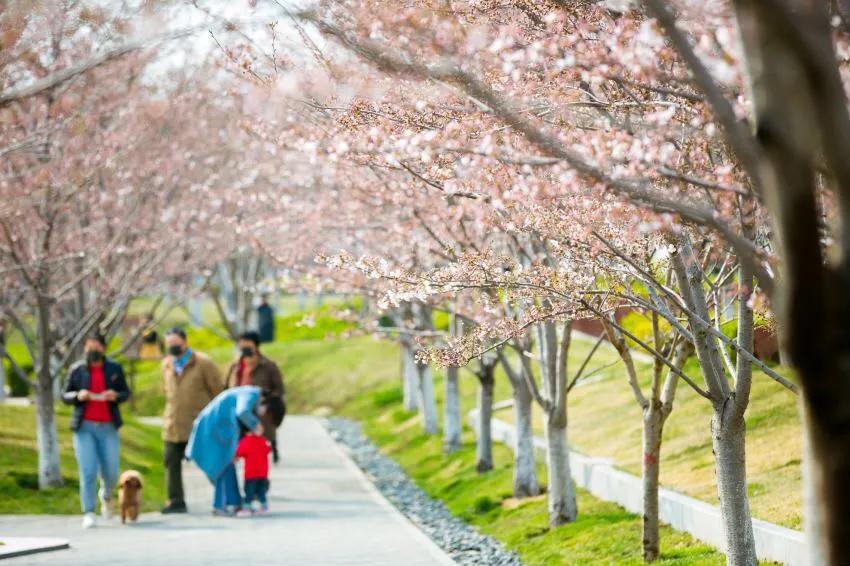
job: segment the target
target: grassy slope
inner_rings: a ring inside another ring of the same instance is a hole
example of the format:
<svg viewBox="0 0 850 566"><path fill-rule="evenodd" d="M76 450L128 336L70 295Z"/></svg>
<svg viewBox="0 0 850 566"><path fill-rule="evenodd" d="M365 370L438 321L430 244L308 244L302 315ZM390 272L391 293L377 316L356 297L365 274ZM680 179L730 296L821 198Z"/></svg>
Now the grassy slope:
<svg viewBox="0 0 850 566"><path fill-rule="evenodd" d="M750 404L746 414L747 428L747 466L750 503L754 516L793 528L801 528L801 432L795 397L760 371L755 371ZM574 388L569 400L570 440L576 450L596 456L612 458L617 466L637 475L641 473L641 413L627 384L622 365L617 364L594 375L592 383ZM709 403L680 381L674 408L665 428L662 450L661 481L664 486L714 504L717 500L714 464L710 434L711 408ZM574 371L582 362L592 344L587 341L574 341L569 362ZM613 351L600 349L588 367L597 369L618 358ZM501 379L496 399L509 398L510 392L505 379ZM691 359L685 373L695 378L701 377L695 360ZM651 370L648 364L640 364L645 392ZM538 411L535 428L542 432L542 420ZM510 410L498 414L499 418L511 420Z"/></svg>
<svg viewBox="0 0 850 566"><path fill-rule="evenodd" d="M66 486L58 489L39 491L37 487L37 458L33 408L0 405L0 514L21 513L79 513L78 485L76 467L68 423L70 411L67 407L59 408L57 416L61 456L61 467ZM145 477L145 510L156 509L163 499L162 449L159 429L141 424L129 417L121 431L121 469L138 469Z"/></svg>
<svg viewBox="0 0 850 566"><path fill-rule="evenodd" d="M332 318L329 309L324 308L315 313L313 326L301 325L303 314L297 313L278 318L277 331L278 341L262 346L263 353L279 363L283 372L290 412L310 412L320 407L332 410L338 407L351 396L397 374L398 365L383 363L388 357L398 356L394 344L368 337L338 338L341 334L351 329L352 324ZM140 415L156 415L163 411L164 399L161 393L159 363L147 361L137 363L133 389L136 393L133 410ZM237 355L233 344L210 329L193 329L189 331L190 344L193 348L210 356L224 371Z"/></svg>
<svg viewBox="0 0 850 566"><path fill-rule="evenodd" d="M280 363L284 376L289 412L311 412L323 407L332 411L357 394L389 379L395 378L398 373L398 352L393 344L366 336L347 339L319 339L278 342L263 346L263 353ZM135 413L142 415L155 415L163 412L164 400L160 390L160 375L158 364L150 361L139 365L139 371L135 379ZM222 341L220 345L202 350L218 362L224 372L235 355L232 345Z"/></svg>
<svg viewBox="0 0 850 566"><path fill-rule="evenodd" d="M801 528L801 432L795 397L760 371L755 373L750 404L746 414L747 430L747 467L750 502L754 516L794 528ZM570 405L571 435L576 447L597 456L613 457L618 466L640 475L641 457L640 411L625 383L621 368L614 367L610 378L590 386L575 389ZM717 503L715 475L710 432L711 404L682 383L677 395L674 411L666 424L662 449L661 483L665 486L712 503ZM689 376L700 376L693 359L686 369Z"/></svg>

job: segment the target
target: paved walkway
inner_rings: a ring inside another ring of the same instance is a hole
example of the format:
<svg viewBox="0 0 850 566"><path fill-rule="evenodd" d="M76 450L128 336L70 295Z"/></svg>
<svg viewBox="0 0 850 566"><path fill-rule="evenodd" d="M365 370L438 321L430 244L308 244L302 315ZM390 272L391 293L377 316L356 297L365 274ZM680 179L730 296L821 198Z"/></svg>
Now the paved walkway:
<svg viewBox="0 0 850 566"><path fill-rule="evenodd" d="M157 513L144 514L136 525L122 526L119 520L90 530L81 530L79 516L0 516L0 536L47 536L70 539L71 549L6 560L1 564L44 564L97 566L156 565L359 565L448 565L453 563L437 546L376 492L360 471L342 452L317 420L310 417L293 416L287 418L279 434L283 463L272 470L270 498L271 513L264 517L240 519L212 517L210 513L212 487L197 469L191 466L184 472L190 515L162 516Z"/></svg>

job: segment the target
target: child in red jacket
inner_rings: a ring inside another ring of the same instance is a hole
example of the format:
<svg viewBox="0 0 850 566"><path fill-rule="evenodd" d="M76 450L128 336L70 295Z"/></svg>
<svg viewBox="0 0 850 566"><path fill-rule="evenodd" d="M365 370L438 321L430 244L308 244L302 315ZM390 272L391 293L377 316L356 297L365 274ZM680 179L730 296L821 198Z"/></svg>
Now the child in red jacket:
<svg viewBox="0 0 850 566"><path fill-rule="evenodd" d="M268 512L268 507L266 495L268 488L269 456L271 449L269 442L264 438L260 424L259 430L246 433L241 439L237 448L236 459L244 458L244 480L245 502L247 508L240 512L239 516L248 516L254 513L252 504L255 498L259 501L260 507L257 514L264 514Z"/></svg>

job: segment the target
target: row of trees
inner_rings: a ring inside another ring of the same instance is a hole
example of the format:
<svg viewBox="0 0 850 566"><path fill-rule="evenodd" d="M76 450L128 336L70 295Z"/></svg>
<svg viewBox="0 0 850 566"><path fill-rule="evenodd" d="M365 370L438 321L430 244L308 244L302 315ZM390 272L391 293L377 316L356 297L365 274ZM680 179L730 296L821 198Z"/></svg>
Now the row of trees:
<svg viewBox="0 0 850 566"><path fill-rule="evenodd" d="M62 484L54 412L55 394L65 370L80 357L83 338L95 329L112 338L125 328L133 298L153 297L148 314L154 324L191 294L206 290L216 295L248 245L241 241L232 216L239 204L233 189L250 182L249 156L240 146L245 137L234 117L234 101L210 87L220 67L200 64L181 67L168 63L175 54L173 39L184 39L186 29L146 36L140 28L168 16L168 5L133 7L71 1L55 3L9 2L0 7L0 87L0 279L0 326L9 342L22 343L35 371L33 377L0 340L0 362L35 389L40 487L47 488ZM233 326L244 305L231 309L230 301L225 309ZM121 353L133 342L132 332L123 343Z"/></svg>
<svg viewBox="0 0 850 566"><path fill-rule="evenodd" d="M229 328L238 326L247 300L236 287L255 288L262 267L252 255L370 297L391 314L405 352L406 403L421 410L427 432L440 429L429 362L455 368L471 364L480 387L479 470L492 466L489 435L495 367L502 364L513 388L518 433L515 488L517 496L539 493L531 441L531 407L538 404L546 418L549 514L553 526L574 520L577 512L568 458L568 393L593 371L587 359L572 368L573 320L595 317L622 358L626 381L643 412L645 501L644 556L658 557L657 491L662 432L679 387L688 386L713 406L711 426L729 564L756 563L745 478L745 418L754 366L801 397L808 448L806 525L814 564L850 563L846 478L850 465L848 345L842 328L850 310L842 292L848 278L848 178L845 151L850 135L845 88L849 37L841 1L833 5L790 0L701 2L469 1L392 3L385 0L348 0L298 9L278 2L259 3L257 18L274 11L277 22L263 26L233 22L202 1L189 7L208 20L217 59L168 64L162 36L131 40L136 23L149 26L158 6L107 8L71 1L55 8L13 2L2 7L0 241L3 315L26 341L37 369L41 484L59 482L51 387L88 328L110 329L135 295L203 280L210 292L228 295L221 308ZM755 321L775 325L799 381L793 383L752 356ZM456 369L448 369L442 431L447 449L458 447L460 424ZM641 349L655 361L650 384L639 382L631 350ZM638 333L615 316L624 307L643 314L652 330ZM448 332L433 329L433 312L443 310L451 317ZM694 356L699 373L689 375L685 362Z"/></svg>
<svg viewBox="0 0 850 566"><path fill-rule="evenodd" d="M846 270L843 143L850 131L845 90L848 38L841 7L784 0L765 2L501 2L395 3L365 0L319 3L306 10L283 10L280 16L300 32L310 56L280 61L275 44L238 41L244 77L256 88L275 95L275 116L256 117L249 126L256 136L313 167L312 175L295 175L272 195L287 194L287 224L299 217L324 265L309 268L376 297L404 328L402 344L407 353L407 404L420 407L427 432L437 426L427 362L458 368L473 360L481 387L479 469L488 469L493 368L502 362L513 386L520 439L516 447L517 495L537 493L530 439L530 405L537 402L546 416L549 512L553 526L575 519L577 511L568 466L568 396L589 365L569 366L573 320L597 317L623 359L627 382L644 414L645 558L658 558L657 483L662 431L678 387L689 386L713 408L711 428L729 564L756 564L746 485L745 417L755 366L802 398L808 448L806 524L814 563L842 564L850 558L846 535L844 474L850 464L844 415L850 403L841 325L848 312L841 292ZM800 382L795 384L757 360L752 352L755 322L776 326ZM447 448L457 444L456 374L447 372L444 431ZM272 256L290 254L289 231L275 231L275 210L262 240ZM650 320L651 332L641 336L620 323L614 313L626 306ZM639 383L630 349L642 349L655 360L651 384ZM431 310L446 310L453 320L446 336L433 330ZM700 373L688 375L684 362L695 356Z"/></svg>

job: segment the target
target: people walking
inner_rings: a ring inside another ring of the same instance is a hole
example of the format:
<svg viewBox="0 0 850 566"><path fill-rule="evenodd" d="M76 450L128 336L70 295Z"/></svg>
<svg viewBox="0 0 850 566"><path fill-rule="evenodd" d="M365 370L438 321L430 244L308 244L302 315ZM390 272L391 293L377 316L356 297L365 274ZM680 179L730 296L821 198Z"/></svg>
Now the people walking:
<svg viewBox="0 0 850 566"><path fill-rule="evenodd" d="M187 509L185 502L182 478L182 462L195 419L205 406L223 390L224 382L217 366L208 356L190 349L185 331L181 328L173 328L166 333L165 340L168 354L162 362L162 383L166 402L163 420L162 435L164 442L164 458L168 500L161 512L166 513L185 513Z"/></svg>
<svg viewBox="0 0 850 566"><path fill-rule="evenodd" d="M282 420L285 413L285 390L281 372L276 363L261 354L259 349L261 340L257 332L248 331L240 335L238 342L240 355L239 359L232 363L228 371L226 382L227 388L249 385L258 386L262 392L262 402L266 409L262 420L265 438L271 443L274 462L279 462L279 454L277 444L277 428Z"/></svg>
<svg viewBox="0 0 850 566"><path fill-rule="evenodd" d="M263 433L260 418L264 409L260 402L262 392L258 386L241 386L226 390L217 396L207 407L203 409L194 423L185 455L196 463L214 486L213 513L219 516L232 516L241 510L242 500L239 489L234 460L242 431L252 431L259 436Z"/></svg>
<svg viewBox="0 0 850 566"><path fill-rule="evenodd" d="M130 395L122 366L105 356L106 341L100 334L91 334L84 342L85 360L79 362L71 368L62 396L63 402L74 406L71 421L73 444L78 465L80 498L83 515L83 528L95 527L96 492L100 498L102 517L107 520L111 519L113 495L119 472L119 457L120 445L118 431L122 424L119 404L127 400ZM99 474L101 482L100 491L95 492Z"/></svg>
<svg viewBox="0 0 850 566"><path fill-rule="evenodd" d="M261 297L261 303L257 309L257 316L259 337L261 343L269 343L275 341L275 313L274 309L268 302L268 295L264 294Z"/></svg>

